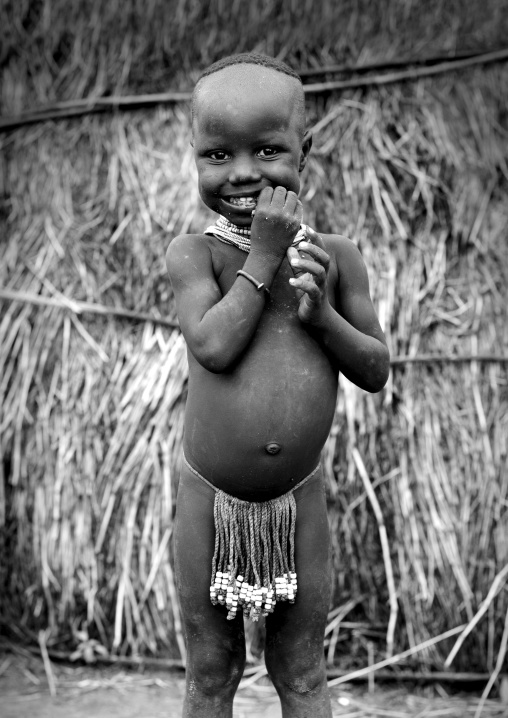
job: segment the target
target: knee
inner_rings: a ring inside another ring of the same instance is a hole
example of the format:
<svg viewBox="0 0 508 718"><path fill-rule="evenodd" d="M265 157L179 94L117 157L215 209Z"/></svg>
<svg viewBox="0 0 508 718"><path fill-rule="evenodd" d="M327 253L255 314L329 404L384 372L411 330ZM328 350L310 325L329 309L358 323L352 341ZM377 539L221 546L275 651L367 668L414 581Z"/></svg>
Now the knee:
<svg viewBox="0 0 508 718"><path fill-rule="evenodd" d="M242 677L245 665L245 655L241 652L232 653L228 652L222 654L218 651L209 651L204 647L202 651L198 651L188 663L187 669L188 673L188 684L190 688L204 696L225 696L235 692Z"/></svg>
<svg viewBox="0 0 508 718"><path fill-rule="evenodd" d="M299 654L288 657L267 659L267 669L274 685L279 693L290 693L305 696L310 696L319 692L326 681L326 674L322 655Z"/></svg>

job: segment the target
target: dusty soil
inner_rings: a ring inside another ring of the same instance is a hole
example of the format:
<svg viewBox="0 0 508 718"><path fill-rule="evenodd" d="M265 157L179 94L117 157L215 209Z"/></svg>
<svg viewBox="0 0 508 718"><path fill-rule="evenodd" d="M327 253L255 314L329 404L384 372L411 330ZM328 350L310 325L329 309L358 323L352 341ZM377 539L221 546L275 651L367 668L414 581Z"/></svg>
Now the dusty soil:
<svg viewBox="0 0 508 718"><path fill-rule="evenodd" d="M50 664L56 695L51 695L48 679L42 660L27 653L0 652L0 718L120 718L180 718L184 682L183 673L90 668L85 666ZM448 695L442 686L416 689L412 692L400 687L392 688L378 686L370 693L365 686L343 685L332 689L333 718L473 718L478 705L478 696ZM235 698L234 718L280 718L280 709L276 693L265 677L254 681L252 676L245 679ZM508 707L495 700L488 700L481 714L482 718L508 716Z"/></svg>

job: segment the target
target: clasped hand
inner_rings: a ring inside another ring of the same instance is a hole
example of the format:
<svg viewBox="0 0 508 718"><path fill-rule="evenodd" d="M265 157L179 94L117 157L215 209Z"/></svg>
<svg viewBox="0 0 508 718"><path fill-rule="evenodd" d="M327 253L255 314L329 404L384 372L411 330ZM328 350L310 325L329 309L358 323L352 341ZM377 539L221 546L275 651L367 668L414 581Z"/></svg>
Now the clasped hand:
<svg viewBox="0 0 508 718"><path fill-rule="evenodd" d="M323 319L328 308L327 279L330 261L330 257L326 251L321 237L313 230L307 227L306 234L308 239L299 243L298 248L290 246L287 251L287 256L295 276L288 281L296 288L300 300L298 312L299 317L302 322L312 324L319 324Z"/></svg>
<svg viewBox="0 0 508 718"><path fill-rule="evenodd" d="M251 227L251 251L259 251L265 256L272 257L280 263L286 254L287 249L292 243L300 227L303 214L302 205L295 192L287 191L283 186L278 186L273 189L269 187L264 188L259 195Z"/></svg>
<svg viewBox="0 0 508 718"><path fill-rule="evenodd" d="M295 276L288 281L295 287L300 302L298 312L300 320L305 323L320 324L328 307L327 286L327 277L330 260L320 236L311 229L307 227L307 241L303 241L295 248L292 243L300 227L303 214L302 204L295 193L277 185L275 189L268 187L263 189L259 196L251 228L251 251L261 250L264 256L271 256L279 261L287 256Z"/></svg>

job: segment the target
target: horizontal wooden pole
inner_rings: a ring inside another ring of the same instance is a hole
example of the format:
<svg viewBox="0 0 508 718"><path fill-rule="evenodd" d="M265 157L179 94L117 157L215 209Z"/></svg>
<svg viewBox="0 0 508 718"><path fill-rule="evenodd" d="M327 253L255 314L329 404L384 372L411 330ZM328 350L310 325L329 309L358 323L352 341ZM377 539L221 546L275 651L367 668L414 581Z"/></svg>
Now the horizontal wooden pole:
<svg viewBox="0 0 508 718"><path fill-rule="evenodd" d="M466 684L487 682L490 677L490 673L470 672L436 671L378 671L375 675L376 681L413 682L427 682L462 683ZM155 669L185 670L185 665L181 660L150 657L107 656L96 655L96 665L102 665L119 666L133 668L139 667ZM71 653L48 649L48 654L51 659L57 661L71 662ZM350 676L352 671L346 671L335 668L327 668L327 679ZM244 672L244 676L249 676L258 671L262 665L247 666ZM351 682L364 682L368 680L368 675L351 677ZM30 646L29 651L34 654L39 654L38 648Z"/></svg>
<svg viewBox="0 0 508 718"><path fill-rule="evenodd" d="M400 355L392 357L390 361L391 365L395 367L415 363L464 363L477 361L486 363L490 362L495 363L503 363L508 362L508 355L496 354L440 355L442 354L422 354L418 355Z"/></svg>
<svg viewBox="0 0 508 718"><path fill-rule="evenodd" d="M151 322L157 325L173 329L179 327L178 321L170 320L159 317L126 309L88 302L84 302L69 298L56 299L35 294L0 288L0 300L13 301L32 304L38 306L47 306L72 311L79 315L83 313L89 313L97 315L109 315L134 321ZM457 355L422 354L420 355L400 355L391 357L390 364L394 367L417 363L457 363L478 362L508 363L508 355L494 354Z"/></svg>
<svg viewBox="0 0 508 718"><path fill-rule="evenodd" d="M39 109L0 119L0 132L10 131L26 125L48 121L52 121L108 111L134 110L156 106L162 104L173 104L190 101L192 92L189 90L137 95L89 98L59 102L39 108ZM416 58L405 62L408 69L343 80L304 84L305 93L311 95L340 90L390 84L406 81L411 81L459 70L478 65L508 60L508 47L494 51L478 54L463 58L447 60L423 67L413 67L421 62ZM349 72L362 72L362 66L348 68ZM323 73L329 71L323 67Z"/></svg>
<svg viewBox="0 0 508 718"><path fill-rule="evenodd" d="M108 315L128 319L134 321L151 322L158 325L170 328L179 328L178 322L126 309L94 303L80 301L68 298L58 299L43 296L29 293L21 292L0 288L0 300L14 301L28 303L39 306L48 306L72 311L79 315L82 313L89 313L97 315Z"/></svg>

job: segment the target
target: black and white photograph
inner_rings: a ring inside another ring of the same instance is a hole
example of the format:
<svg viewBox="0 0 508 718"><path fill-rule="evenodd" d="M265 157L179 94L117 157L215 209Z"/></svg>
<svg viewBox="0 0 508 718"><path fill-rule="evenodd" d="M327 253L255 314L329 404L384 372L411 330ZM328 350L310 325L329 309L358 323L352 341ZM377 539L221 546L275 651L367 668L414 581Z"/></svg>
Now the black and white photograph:
<svg viewBox="0 0 508 718"><path fill-rule="evenodd" d="M500 718L508 716L508 0L0 0L0 718Z"/></svg>

